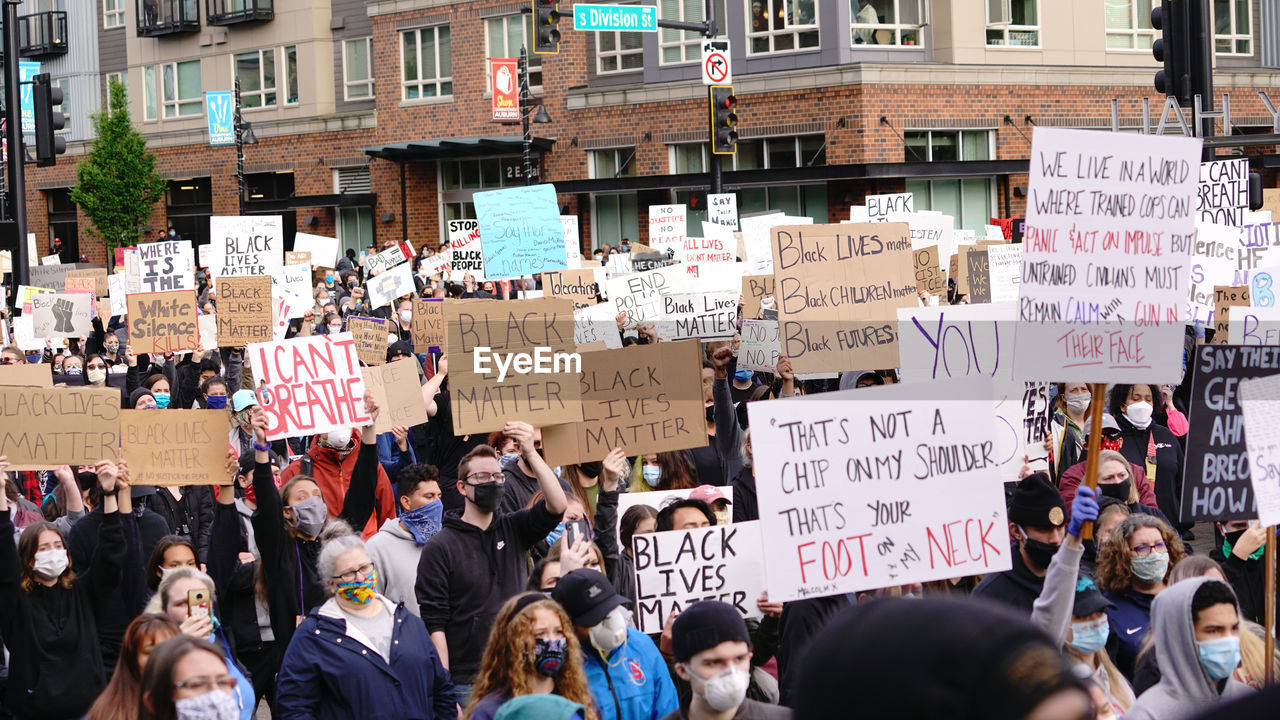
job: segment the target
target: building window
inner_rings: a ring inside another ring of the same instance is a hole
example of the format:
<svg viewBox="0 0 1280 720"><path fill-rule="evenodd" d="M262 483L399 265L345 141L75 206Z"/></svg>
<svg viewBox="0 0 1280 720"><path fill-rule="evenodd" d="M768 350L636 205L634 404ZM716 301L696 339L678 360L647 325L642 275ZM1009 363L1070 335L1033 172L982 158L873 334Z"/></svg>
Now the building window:
<svg viewBox="0 0 1280 720"><path fill-rule="evenodd" d="M298 77L298 54L296 44L283 47L283 52L285 67L285 79L284 96L286 105L297 104L299 100Z"/></svg>
<svg viewBox="0 0 1280 720"><path fill-rule="evenodd" d="M245 176L246 191L249 200L287 200L294 195L295 187L295 178L292 170L249 174Z"/></svg>
<svg viewBox="0 0 1280 720"><path fill-rule="evenodd" d="M528 36L530 20L528 15L519 14L487 19L486 24L486 58L518 58L522 46L529 48L527 55L529 83L530 88L538 88L542 87L541 55L533 53ZM490 64L485 62L486 92L490 89Z"/></svg>
<svg viewBox="0 0 1280 720"><path fill-rule="evenodd" d="M914 195L914 206L917 212L924 210L938 211L955 218L959 228L973 230L980 233L994 215L993 193L994 181L990 178L962 178L964 179L906 180L905 189Z"/></svg>
<svg viewBox="0 0 1280 720"><path fill-rule="evenodd" d="M488 189L523 184L523 162L520 156L440 161L440 186L442 190L473 190ZM537 171L535 154L535 172Z"/></svg>
<svg viewBox="0 0 1280 720"><path fill-rule="evenodd" d="M591 161L590 172L590 177L599 178L632 177L636 175L635 154L635 147L591 151L590 156Z"/></svg>
<svg viewBox="0 0 1280 720"><path fill-rule="evenodd" d="M234 54L234 70L236 79L240 81L241 103L243 108L251 108L273 106L277 104L275 62L275 48Z"/></svg>
<svg viewBox="0 0 1280 720"><path fill-rule="evenodd" d="M851 33L853 45L905 46L921 46L921 30L924 21L923 0L850 0L852 28Z"/></svg>
<svg viewBox="0 0 1280 720"><path fill-rule="evenodd" d="M160 65L163 84L163 118L172 118L202 115L204 106L201 82L201 62L196 60Z"/></svg>
<svg viewBox="0 0 1280 720"><path fill-rule="evenodd" d="M596 32L597 74L604 74L638 70L643 68L642 32Z"/></svg>
<svg viewBox="0 0 1280 720"><path fill-rule="evenodd" d="M344 99L349 101L374 98L374 82L372 70L371 47L371 38L366 37L350 40L346 40L343 44L344 64Z"/></svg>
<svg viewBox="0 0 1280 720"><path fill-rule="evenodd" d="M1106 44L1108 49L1151 49L1155 37L1155 31L1151 24L1152 0L1105 0L1104 5L1106 32Z"/></svg>
<svg viewBox="0 0 1280 720"><path fill-rule="evenodd" d="M817 4L814 0L745 0L750 17L747 33L749 55L794 51L819 47Z"/></svg>
<svg viewBox="0 0 1280 720"><path fill-rule="evenodd" d="M109 29L119 27L124 27L125 23L125 0L103 0L103 20L105 29Z"/></svg>
<svg viewBox="0 0 1280 720"><path fill-rule="evenodd" d="M337 233L342 253L351 248L359 253L375 242L373 208L369 207L349 207L347 208L338 208L337 227Z"/></svg>
<svg viewBox="0 0 1280 720"><path fill-rule="evenodd" d="M699 32L660 28L659 34L660 64L667 65L701 61L701 45L704 38ZM660 18L688 22L701 22L705 20L704 15L705 4L703 0L660 0L658 12ZM725 7L725 0L716 0L715 13L717 20L717 37L727 37L727 17Z"/></svg>
<svg viewBox="0 0 1280 720"><path fill-rule="evenodd" d="M452 95L450 33L448 25L409 30L402 33L402 100L412 100Z"/></svg>
<svg viewBox="0 0 1280 720"><path fill-rule="evenodd" d="M173 226L179 235L192 241L197 246L209 241L209 218L212 213L212 195L210 177L169 180L166 195L166 215L168 223Z"/></svg>
<svg viewBox="0 0 1280 720"><path fill-rule="evenodd" d="M1213 0L1215 54L1223 55L1251 55L1251 0Z"/></svg>
<svg viewBox="0 0 1280 720"><path fill-rule="evenodd" d="M934 131L908 131L903 134L907 145L903 157L908 161L943 162L988 160L993 159L992 131L987 130L967 131Z"/></svg>
<svg viewBox="0 0 1280 720"><path fill-rule="evenodd" d="M826 164L824 135L806 135L745 140L738 140L736 154L726 157L725 170L738 170L775 169L821 166ZM685 143L670 146L670 165L674 174L700 173L709 171L707 143Z"/></svg>
<svg viewBox="0 0 1280 720"><path fill-rule="evenodd" d="M597 195L593 197L594 210L593 214L592 249L600 248L606 243L616 247L624 237L635 242L639 237L639 219L638 196L634 193L617 195Z"/></svg>
<svg viewBox="0 0 1280 720"><path fill-rule="evenodd" d="M117 82L124 86L126 93L126 99L128 96L128 77L126 73L122 72L114 72L106 74L104 106L107 108L108 113L116 111L121 108L116 108L111 105L111 87L113 82Z"/></svg>
<svg viewBox="0 0 1280 720"><path fill-rule="evenodd" d="M1038 0L986 0L987 12L986 41L988 46L1017 47L1039 47Z"/></svg>

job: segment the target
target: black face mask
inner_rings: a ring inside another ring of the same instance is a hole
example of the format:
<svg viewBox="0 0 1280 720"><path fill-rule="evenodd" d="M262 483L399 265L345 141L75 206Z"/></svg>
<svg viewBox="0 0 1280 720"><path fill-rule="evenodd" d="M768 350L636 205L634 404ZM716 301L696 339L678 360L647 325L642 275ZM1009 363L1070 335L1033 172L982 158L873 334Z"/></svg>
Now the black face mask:
<svg viewBox="0 0 1280 720"><path fill-rule="evenodd" d="M579 464L579 470L585 477L599 477L603 471L602 462L597 461L596 461Z"/></svg>
<svg viewBox="0 0 1280 720"><path fill-rule="evenodd" d="M707 422L714 422L714 405L705 407L705 415Z"/></svg>
<svg viewBox="0 0 1280 720"><path fill-rule="evenodd" d="M1130 480L1127 479L1121 483L1107 484L1098 483L1098 489L1103 496L1114 498L1122 502L1127 504L1130 493Z"/></svg>
<svg viewBox="0 0 1280 720"><path fill-rule="evenodd" d="M1027 537L1023 541L1022 547L1031 563L1038 569L1042 570L1046 570L1057 551L1059 546L1040 541Z"/></svg>
<svg viewBox="0 0 1280 720"><path fill-rule="evenodd" d="M502 498L503 486L496 483L492 482L473 486L474 496L471 501L480 510L487 513L493 513L498 507Z"/></svg>
<svg viewBox="0 0 1280 720"><path fill-rule="evenodd" d="M1240 539L1245 532L1243 529L1238 531L1224 533L1224 539L1233 548L1238 545Z"/></svg>

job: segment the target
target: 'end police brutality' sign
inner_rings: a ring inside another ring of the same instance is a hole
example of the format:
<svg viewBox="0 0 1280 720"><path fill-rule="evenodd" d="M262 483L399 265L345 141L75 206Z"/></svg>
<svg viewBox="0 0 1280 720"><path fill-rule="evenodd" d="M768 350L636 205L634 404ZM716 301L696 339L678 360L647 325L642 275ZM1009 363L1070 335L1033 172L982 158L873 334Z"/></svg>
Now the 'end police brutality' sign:
<svg viewBox="0 0 1280 720"><path fill-rule="evenodd" d="M657 6L630 6L575 4L573 7L574 29L580 31L616 31L657 32Z"/></svg>

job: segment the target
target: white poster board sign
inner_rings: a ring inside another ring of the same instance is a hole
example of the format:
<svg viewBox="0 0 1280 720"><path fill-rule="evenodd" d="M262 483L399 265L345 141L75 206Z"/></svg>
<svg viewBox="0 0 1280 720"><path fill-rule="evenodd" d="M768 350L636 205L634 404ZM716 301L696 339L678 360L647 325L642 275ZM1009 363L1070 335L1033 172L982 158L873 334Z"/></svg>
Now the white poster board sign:
<svg viewBox="0 0 1280 720"><path fill-rule="evenodd" d="M612 314L627 313L625 328L630 329L642 322L659 320L663 314L662 295L683 292L689 288L691 280L684 267L677 265L605 280L609 300L605 305L612 308Z"/></svg>
<svg viewBox="0 0 1280 720"><path fill-rule="evenodd" d="M665 341L699 338L706 340L731 338L735 334L740 291L728 292L703 292L668 294L662 297L662 318L655 323L659 336Z"/></svg>
<svg viewBox="0 0 1280 720"><path fill-rule="evenodd" d="M655 250L661 251L676 250L681 247L687 228L687 207L683 204L674 204L670 205L649 205L649 225L648 246Z"/></svg>
<svg viewBox="0 0 1280 720"><path fill-rule="evenodd" d="M915 213L913 192L872 195L866 196L865 203L866 217L859 221L865 222L890 222L891 216L903 213ZM850 217L856 221L860 220Z"/></svg>
<svg viewBox="0 0 1280 720"><path fill-rule="evenodd" d="M1248 180L1249 169L1248 158L1241 157L1201 163L1199 176L1198 219L1203 222L1234 226L1241 225L1249 209Z"/></svg>
<svg viewBox="0 0 1280 720"><path fill-rule="evenodd" d="M367 291L371 306L375 309L388 305L400 296L417 292L411 269L411 263L402 263L381 274L368 279L367 284Z"/></svg>
<svg viewBox="0 0 1280 720"><path fill-rule="evenodd" d="M738 350L737 368L770 373L775 371L781 351L778 322L774 320L765 320L743 319L740 344Z"/></svg>
<svg viewBox="0 0 1280 720"><path fill-rule="evenodd" d="M600 342L604 343L607 349L622 349L622 340L617 328L614 309L608 302L595 305L574 310L574 342L578 345Z"/></svg>
<svg viewBox="0 0 1280 720"><path fill-rule="evenodd" d="M707 194L708 216L710 222L726 227L732 230L738 229L738 211L735 193L726 193L714 194Z"/></svg>
<svg viewBox="0 0 1280 720"><path fill-rule="evenodd" d="M214 277L247 276L269 276L284 265L282 216L210 216L210 242L215 248L210 257L210 271Z"/></svg>
<svg viewBox="0 0 1280 720"><path fill-rule="evenodd" d="M765 589L762 540L759 520L727 525L633 535L633 551L636 578L637 622L640 632L660 633L669 614L673 611L680 612L698 601L713 600L731 605L745 618L760 618L756 600Z"/></svg>
<svg viewBox="0 0 1280 720"><path fill-rule="evenodd" d="M449 245L452 252L452 264L450 279L455 282L462 282L468 273L478 282L485 281L479 224L477 220L448 220Z"/></svg>
<svg viewBox="0 0 1280 720"><path fill-rule="evenodd" d="M1273 346L1280 345L1280 306L1264 307L1232 307L1229 315L1228 344L1235 345Z"/></svg>
<svg viewBox="0 0 1280 720"><path fill-rule="evenodd" d="M338 239L329 237L299 232L295 234L293 252L309 252L312 266L316 267L331 268L335 267L340 246Z"/></svg>
<svg viewBox="0 0 1280 720"><path fill-rule="evenodd" d="M164 292L172 290L196 290L194 275L194 256L191 241L162 240L157 242L141 243L137 248L137 255L139 279L139 293Z"/></svg>
<svg viewBox="0 0 1280 720"><path fill-rule="evenodd" d="M1245 439L1253 489L1260 523L1266 528L1280 523L1280 375L1241 381L1239 391L1244 424Z"/></svg>
<svg viewBox="0 0 1280 720"><path fill-rule="evenodd" d="M579 229L579 218L575 215L560 215L566 251L567 267L571 269L582 268L581 243Z"/></svg>

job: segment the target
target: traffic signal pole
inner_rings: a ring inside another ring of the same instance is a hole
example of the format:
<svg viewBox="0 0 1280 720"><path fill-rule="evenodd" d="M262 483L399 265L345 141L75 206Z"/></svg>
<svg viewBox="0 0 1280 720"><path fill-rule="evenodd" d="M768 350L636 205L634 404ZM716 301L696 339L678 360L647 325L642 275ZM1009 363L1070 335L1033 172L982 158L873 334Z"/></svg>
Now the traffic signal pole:
<svg viewBox="0 0 1280 720"><path fill-rule="evenodd" d="M683 30L702 33L705 38L710 39L715 38L717 27L713 0L704 0L705 22L690 22L658 19L657 24L660 28ZM722 192L722 165L721 154L709 153L710 188L709 193L718 194ZM709 145L714 145L715 139L713 135L709 140Z"/></svg>
<svg viewBox="0 0 1280 720"><path fill-rule="evenodd" d="M32 259L28 255L24 167L25 154L22 141L21 98L21 89L18 58L18 43L17 10L20 0L4 0L4 16L3 20L5 69L5 103L8 113L6 128L8 181L9 187L8 198L11 203L12 217L15 226L16 246L13 253L12 271L15 285L29 285L29 265Z"/></svg>

